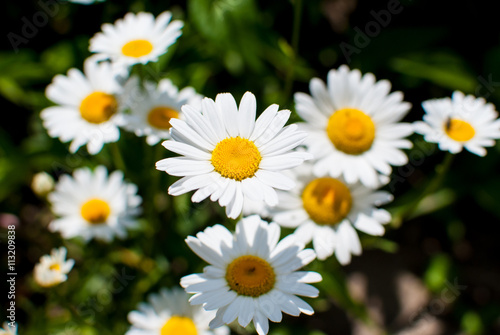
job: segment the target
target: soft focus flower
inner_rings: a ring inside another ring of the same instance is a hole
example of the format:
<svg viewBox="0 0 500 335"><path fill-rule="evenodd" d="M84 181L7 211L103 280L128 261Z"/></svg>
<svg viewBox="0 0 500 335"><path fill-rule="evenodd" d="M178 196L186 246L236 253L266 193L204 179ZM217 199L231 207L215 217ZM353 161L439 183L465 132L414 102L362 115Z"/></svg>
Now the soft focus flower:
<svg viewBox="0 0 500 335"><path fill-rule="evenodd" d="M317 77L310 81L311 96L304 93L295 93L296 112L307 122L298 124L309 133L305 143L315 159L314 172L317 176L329 175L335 178L343 176L348 184L359 181L366 186L375 188L388 181L388 176L392 170L391 165L399 166L407 163L409 157L400 149L411 148L412 142L403 138L413 133L412 124L398 122L406 115L410 108L410 104L402 101L404 95L400 92L389 93L392 85L386 80L377 81L371 72L361 76L360 70L351 70L345 64L337 70L328 71L327 85Z"/></svg>
<svg viewBox="0 0 500 335"><path fill-rule="evenodd" d="M106 168L102 166L98 166L93 173L88 167L75 170L72 177L68 175L63 175L55 186L55 191L49 194L48 198L51 203L53 213L59 217L50 223L49 228L53 231L59 231L64 238L80 236L87 241L93 238L106 241L111 241L115 235L120 238L127 237L126 228L137 226L136 216L140 211L141 198L137 193L137 186L133 184L124 182L122 171L114 171L108 176Z"/></svg>
<svg viewBox="0 0 500 335"><path fill-rule="evenodd" d="M168 47L174 43L181 34L180 30L183 26L183 22L179 20L171 21L172 14L166 10L156 18L150 13L141 12L136 14L132 13L127 13L123 19L118 19L114 25L108 23L102 24L102 32L100 32L90 39L89 51L97 53L98 59L110 59L115 65L122 66L126 66L140 63L145 64L151 61L157 61L158 57L165 53Z"/></svg>
<svg viewBox="0 0 500 335"><path fill-rule="evenodd" d="M311 165L307 163L297 168L293 169L290 173L296 181L296 187L288 192L278 191L279 204L270 210L273 221L284 227L296 228L295 234L299 240L306 244L312 241L314 249L319 259L323 260L330 256L334 253L341 264L348 264L351 260L351 254L360 255L362 251L358 235L354 228L371 235L383 235L385 231L383 225L391 221L391 215L386 210L375 207L392 201L392 195L385 191L375 191L359 183L353 184L348 184L341 178L333 178L329 176L317 177L313 175Z"/></svg>
<svg viewBox="0 0 500 335"><path fill-rule="evenodd" d="M11 326L11 322L4 322L2 328L0 328L0 335L17 335L17 324L13 326Z"/></svg>
<svg viewBox="0 0 500 335"><path fill-rule="evenodd" d="M147 303L140 303L137 310L129 313L128 318L132 326L125 335L165 335L169 334L188 335L225 335L229 334L229 329L225 326L218 328L213 331L209 329L209 322L215 316L215 312L210 312L206 311L200 306L193 306L188 303L189 296L185 291L180 288L168 289L164 288L157 294L149 294Z"/></svg>
<svg viewBox="0 0 500 335"><path fill-rule="evenodd" d="M59 105L46 108L40 113L43 123L50 136L57 137L63 142L71 141L70 150L73 154L80 146L87 144L88 152L93 155L100 152L104 143L116 142L120 136L117 124L119 120L117 95L122 88L118 81L118 77L121 73L113 70L108 62L96 63L95 59L89 58L84 62L84 73L74 68L69 70L67 76L59 75L55 76L52 83L47 87L46 92L47 97Z"/></svg>
<svg viewBox="0 0 500 335"><path fill-rule="evenodd" d="M42 197L46 195L53 190L54 184L54 180L51 175L47 173L42 171L43 172L36 173L33 177L31 184L31 187L34 193Z"/></svg>
<svg viewBox="0 0 500 335"><path fill-rule="evenodd" d="M186 239L188 246L201 258L211 265L204 267L204 272L183 277L181 283L188 293L196 293L189 301L194 305L202 305L207 310L217 310L216 316L210 323L211 329L233 322L236 318L241 326L246 327L252 319L258 334L267 334L269 327L268 321L281 322L282 312L296 317L302 312L309 315L314 313L312 307L297 296L318 297L318 289L308 284L322 281L319 273L297 270L313 261L316 255L313 250L307 249L291 235L278 242L280 235L280 227L275 223L269 224L256 215L241 219L236 226L236 232L233 234L220 224L207 228L194 237L190 236Z"/></svg>
<svg viewBox="0 0 500 335"><path fill-rule="evenodd" d="M34 266L34 279L41 287L51 287L67 280L67 275L74 265L74 260L70 259L66 260L67 251L65 247L61 247L58 249L54 249L51 251L51 255L45 255L40 258L40 262Z"/></svg>
<svg viewBox="0 0 500 335"><path fill-rule="evenodd" d="M486 102L483 98L477 98L471 95L465 96L462 92L456 91L452 94L451 100L449 97L424 101L422 105L426 113L423 118L424 121L418 121L414 123L415 128L415 132L424 135L425 142L438 143L439 149L455 154L461 152L464 147L469 151L480 156L485 156L487 152L485 147L492 147L495 143L495 139L500 139L500 121L494 105Z"/></svg>
<svg viewBox="0 0 500 335"><path fill-rule="evenodd" d="M218 94L215 101L205 97L202 101L202 112L186 104L182 109L186 121L175 119L170 120L172 140L163 142L165 148L184 156L160 160L156 164L157 169L175 176L184 176L169 188L169 194L176 196L197 189L192 198L192 202L199 202L210 196L211 201L218 201L221 206L226 207L226 215L231 218L236 218L241 214L246 198L260 202L264 201L268 206L275 206L278 201L275 189L291 189L295 184L279 171L297 166L310 157L308 153L291 151L304 141L306 133L297 131L297 125L284 126L290 115L290 111L286 110L278 111L278 106L274 104L269 106L256 121L256 99L252 93L248 92L243 95L239 107L230 93Z"/></svg>
<svg viewBox="0 0 500 335"><path fill-rule="evenodd" d="M161 140L170 138L170 119L175 118L183 118L181 111L181 105L188 104L200 108L202 96L196 93L194 89L190 87L185 88L180 91L174 86L170 80L166 79L161 80L158 84L148 81L144 82L144 90L140 87L139 78L134 76L124 85L124 93L122 96L123 101L122 106L130 110L130 114L124 114L123 119L123 127L128 130L133 132L138 136L147 136L146 140L149 145L155 145Z"/></svg>

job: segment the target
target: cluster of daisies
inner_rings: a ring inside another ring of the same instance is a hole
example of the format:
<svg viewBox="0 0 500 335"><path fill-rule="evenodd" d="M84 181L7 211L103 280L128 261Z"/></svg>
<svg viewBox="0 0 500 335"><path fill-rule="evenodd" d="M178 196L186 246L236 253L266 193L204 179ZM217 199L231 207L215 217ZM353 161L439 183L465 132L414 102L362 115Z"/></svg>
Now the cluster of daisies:
<svg viewBox="0 0 500 335"><path fill-rule="evenodd" d="M294 316L314 313L313 308L300 297L315 298L320 293L312 284L322 280L320 273L300 270L315 259L324 260L334 255L341 264L348 264L353 256L363 252L358 231L371 235L383 235L391 216L382 206L392 201L392 195L382 189L390 180L392 167L408 164L408 157L404 150L413 147L408 137L415 132L422 134L427 142L438 143L440 149L458 153L464 148L482 157L500 136L500 121L494 106L479 98L455 92L452 97L425 101L422 105L426 113L423 121L413 123L401 122L412 107L399 92L391 92L391 83L343 66L329 71L326 82L316 78L310 80L310 93L295 93L295 111L304 121L287 125L291 112L273 104L261 111L253 94L247 91L238 103L231 93L220 93L213 99L199 95L191 87L179 89L168 79L151 82L129 74L132 66L156 61L181 35L182 21L172 21L169 11L155 17L148 13L128 14L113 25L107 23L90 41L89 51L96 53L84 62L84 72L71 68L66 76L58 75L48 87L45 95L57 105L42 110L41 117L49 135L70 143L69 150L74 153L85 144L90 155L98 154L105 143L119 141L121 129L135 133L150 145L162 145L173 154L155 163L157 169L179 178L167 191L173 197L193 191L191 199L195 204L208 198L225 208L227 217L237 221L234 232L219 223L185 239L189 248L207 263L202 272L182 277L179 288L167 289L152 294L128 316L131 326L128 335L151 334L229 334L228 325L236 321L244 328L252 322L258 334L268 334L269 321L281 322L283 313ZM136 226L142 200L137 186L126 181L123 171L109 172L103 165L94 169L82 168L61 177L48 197L55 217L48 228L66 238L98 239L106 241L127 237L127 230ZM50 287L65 281L75 262L66 258L66 249L62 247L42 257L34 272L35 281L43 287ZM281 227L295 231L280 240Z"/></svg>

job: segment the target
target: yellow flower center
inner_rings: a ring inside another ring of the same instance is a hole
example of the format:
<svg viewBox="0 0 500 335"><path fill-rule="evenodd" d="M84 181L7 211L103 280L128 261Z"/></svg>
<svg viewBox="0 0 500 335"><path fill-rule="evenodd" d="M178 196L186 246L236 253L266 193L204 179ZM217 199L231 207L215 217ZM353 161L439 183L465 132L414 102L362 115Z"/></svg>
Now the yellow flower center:
<svg viewBox="0 0 500 335"><path fill-rule="evenodd" d="M345 153L353 155L358 155L370 149L375 137L375 126L371 118L360 110L349 108L345 108L335 112L330 116L326 130L329 138L336 148L337 149Z"/></svg>
<svg viewBox="0 0 500 335"><path fill-rule="evenodd" d="M138 40L134 40L130 41L123 45L122 50L121 50L123 55L130 57L138 58L147 55L153 50L153 46L152 43L147 40L139 39Z"/></svg>
<svg viewBox="0 0 500 335"><path fill-rule="evenodd" d="M311 219L319 225L333 225L337 224L349 214L352 204L352 198L349 188L342 182L333 178L325 177L312 180L304 189L302 195L303 206Z"/></svg>
<svg viewBox="0 0 500 335"><path fill-rule="evenodd" d="M259 165L262 158L259 151L253 142L245 138L242 138L238 137L224 139L218 143L212 153L211 163L216 171L224 177L239 181L254 176L255 172L259 169Z"/></svg>
<svg viewBox="0 0 500 335"><path fill-rule="evenodd" d="M179 117L179 113L175 110L169 107L163 106L158 106L151 109L148 115L148 123L152 126L158 129L167 130L171 128L170 119Z"/></svg>
<svg viewBox="0 0 500 335"><path fill-rule="evenodd" d="M474 137L475 133L475 129L467 122L462 120L456 119L449 119L445 126L445 131L448 136L452 139L459 142L464 142L468 141Z"/></svg>
<svg viewBox="0 0 500 335"><path fill-rule="evenodd" d="M51 265L50 265L49 269L53 271L57 271L60 272L61 270L60 264L56 263L55 263Z"/></svg>
<svg viewBox="0 0 500 335"><path fill-rule="evenodd" d="M92 224L97 224L104 223L107 219L109 215L111 210L107 202L103 200L99 199L91 199L84 203L81 208L81 214L83 218L87 221Z"/></svg>
<svg viewBox="0 0 500 335"><path fill-rule="evenodd" d="M240 295L255 297L262 295L270 291L275 286L275 274L273 269L268 262L256 256L250 255L245 255L237 258L229 264L226 270L226 280L230 288L235 291Z"/></svg>
<svg viewBox="0 0 500 335"><path fill-rule="evenodd" d="M83 100L80 105L80 111L82 118L89 122L98 124L109 120L113 114L115 114L117 110L117 102L114 96L106 93L97 91L92 93L85 98Z"/></svg>
<svg viewBox="0 0 500 335"><path fill-rule="evenodd" d="M194 323L190 318L181 316L172 316L163 326L160 331L160 335L198 335L196 327Z"/></svg>

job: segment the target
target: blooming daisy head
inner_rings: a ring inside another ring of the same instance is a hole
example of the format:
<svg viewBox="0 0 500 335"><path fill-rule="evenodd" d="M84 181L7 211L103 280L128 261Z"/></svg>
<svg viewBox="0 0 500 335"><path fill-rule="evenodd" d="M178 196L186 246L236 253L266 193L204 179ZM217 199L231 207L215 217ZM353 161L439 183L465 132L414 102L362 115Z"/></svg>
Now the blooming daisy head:
<svg viewBox="0 0 500 335"><path fill-rule="evenodd" d="M179 195L197 189L192 198L192 202L199 202L208 197L213 201L218 201L221 206L226 207L226 214L231 218L237 218L242 210L246 198L273 206L278 202L275 189L289 189L293 187L293 182L279 171L297 166L310 157L308 153L291 151L305 139L307 133L297 131L297 125L284 126L290 115L290 111L286 110L278 111L278 106L274 104L268 107L256 121L256 99L252 93L248 92L242 97L239 107L230 93L218 94L215 100L204 98L201 105L201 112L189 105L184 105L182 109L185 120L171 119L171 139L162 143L166 148L184 156L164 159L156 163L157 169L165 171L171 175L183 177L169 188L169 195Z"/></svg>
<svg viewBox="0 0 500 335"><path fill-rule="evenodd" d="M106 168L98 165L94 172L87 168L83 168L75 170L72 177L68 175L63 175L55 187L55 191L49 194L48 198L51 203L53 213L58 217L50 223L49 228L53 231L59 231L64 238L80 236L87 241L93 238L106 241L111 241L116 236L123 239L126 235L126 228L136 226L137 222L135 217L139 214L140 210L141 197L137 193L137 186L133 184L124 182L122 171L115 171L108 176Z"/></svg>
<svg viewBox="0 0 500 335"><path fill-rule="evenodd" d="M330 176L317 177L312 173L313 167L309 163L289 171L296 182L296 187L288 192L278 192L279 204L270 210L273 221L285 227L296 228L295 234L299 240L306 244L312 241L318 259L323 260L330 256L334 253L341 264L346 264L350 262L352 254L357 255L361 254L361 245L355 228L370 235L384 235L383 225L391 220L391 215L386 210L375 207L392 201L392 195L384 191L375 191L359 183L349 185L342 177L334 178Z"/></svg>
<svg viewBox="0 0 500 335"><path fill-rule="evenodd" d="M0 335L17 335L17 324L16 324L13 322L7 322L7 321L3 323L2 328L0 328Z"/></svg>
<svg viewBox="0 0 500 335"><path fill-rule="evenodd" d="M297 241L292 234L278 243L280 232L279 226L275 223L268 224L257 215L253 215L239 221L236 226L236 231L233 235L225 227L218 225L205 229L194 237L190 236L186 239L187 244L197 255L210 264L204 268L204 272L183 277L181 283L188 293L196 293L189 299L192 305L202 305L207 310L217 310L216 317L209 323L212 329L232 322L237 318L240 325L245 328L252 319L258 334L267 334L269 327L268 321L281 322L283 312L297 317L301 312L310 315L314 313L312 307L296 295L316 298L319 293L317 289L309 284L321 281L321 276L317 272L296 271L316 259L313 249L304 249L304 244Z"/></svg>
<svg viewBox="0 0 500 335"><path fill-rule="evenodd" d="M123 115L123 122L124 128L135 133L138 136L146 136L146 140L149 145L156 145L160 140L170 138L170 120L173 118L183 118L181 112L181 105L188 104L198 109L201 103L202 96L196 93L194 89L190 87L185 88L179 91L172 83L169 79L163 79L158 84L148 81L144 82L144 90L140 85L138 77L133 77L125 84L122 105L131 112Z"/></svg>
<svg viewBox="0 0 500 335"><path fill-rule="evenodd" d="M408 160L406 154L400 149L412 147L412 142L403 138L413 133L413 128L410 124L398 122L406 115L410 108L410 104L402 101L404 95L400 92L389 93L392 85L386 80L376 81L374 74L368 73L362 76L360 70L351 70L344 65L337 70L328 71L327 84L317 78L313 78L310 83L311 96L304 93L298 93L294 95L297 113L306 121L300 125L310 134L305 143L309 150L315 157L314 173L319 176L328 174L335 178L343 176L348 183L360 182L369 187L375 188L386 182L392 170L391 165L397 166L406 164Z"/></svg>
<svg viewBox="0 0 500 335"><path fill-rule="evenodd" d="M189 296L185 291L180 288L168 289L164 288L157 294L150 294L148 297L148 302L139 304L138 309L129 313L128 318L132 326L125 335L168 335L172 334L187 335L225 335L229 334L229 328L225 326L218 328L214 330L210 330L209 325L210 320L215 316L215 312L210 312L206 311L200 306L193 306L188 303Z"/></svg>
<svg viewBox="0 0 500 335"><path fill-rule="evenodd" d="M52 83L46 88L46 96L58 105L46 108L40 113L43 123L50 136L59 138L64 142L71 141L70 151L75 153L81 145L87 144L89 154L96 154L101 150L104 143L115 142L119 139L119 130L117 124L119 119L117 94L122 90L117 78L121 74L111 68L111 64L104 62L98 63L91 57L84 62L84 73L74 68L69 70L67 76L61 75L55 76Z"/></svg>
<svg viewBox="0 0 500 335"><path fill-rule="evenodd" d="M110 59L114 64L127 66L139 63L145 64L151 61L157 61L158 57L165 53L168 47L174 43L181 34L181 29L183 25L182 21L176 20L171 22L172 13L165 11L156 18L150 13L141 12L136 14L132 13L127 13L123 19L118 19L114 25L107 23L102 25L102 32L100 32L90 39L90 43L89 50L98 54L99 59Z"/></svg>
<svg viewBox="0 0 500 335"><path fill-rule="evenodd" d="M40 262L34 266L34 279L41 287L51 287L67 280L67 275L74 265L74 260L70 259L66 260L67 251L65 247L61 247L58 249L54 249L51 251L51 255L45 255L40 258Z"/></svg>
<svg viewBox="0 0 500 335"><path fill-rule="evenodd" d="M500 121L494 105L486 102L483 98L477 98L471 95L465 96L462 92L456 91L452 95L451 100L449 97L424 101L422 105L426 113L423 118L424 121L418 121L414 123L415 128L415 132L424 135L424 139L428 142L437 143L440 149L455 154L462 151L464 147L469 151L480 156L484 156L487 154L485 147L492 147L495 143L495 139L500 139Z"/></svg>

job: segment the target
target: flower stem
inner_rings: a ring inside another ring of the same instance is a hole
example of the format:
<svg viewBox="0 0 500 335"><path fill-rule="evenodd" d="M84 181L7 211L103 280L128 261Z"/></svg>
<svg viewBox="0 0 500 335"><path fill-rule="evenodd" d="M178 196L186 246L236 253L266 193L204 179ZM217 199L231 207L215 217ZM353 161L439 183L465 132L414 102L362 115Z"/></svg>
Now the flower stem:
<svg viewBox="0 0 500 335"><path fill-rule="evenodd" d="M109 146L113 162L114 165L117 170L125 171L126 166L123 159L120 149L117 142L112 142Z"/></svg>
<svg viewBox="0 0 500 335"><path fill-rule="evenodd" d="M297 57L299 41L300 33L301 18L302 8L302 0L294 0L294 20L292 34L292 52L290 66L286 75L285 82L283 100L284 104L289 98L291 94L294 76L295 68Z"/></svg>
<svg viewBox="0 0 500 335"><path fill-rule="evenodd" d="M451 164L455 155L447 152L444 158L442 163L436 167L436 173L434 177L420 195L410 203L408 207L404 210L400 216L400 222L412 216L412 215L417 208L420 203L424 198L433 193L440 187L443 181L445 176L448 172L451 166Z"/></svg>

